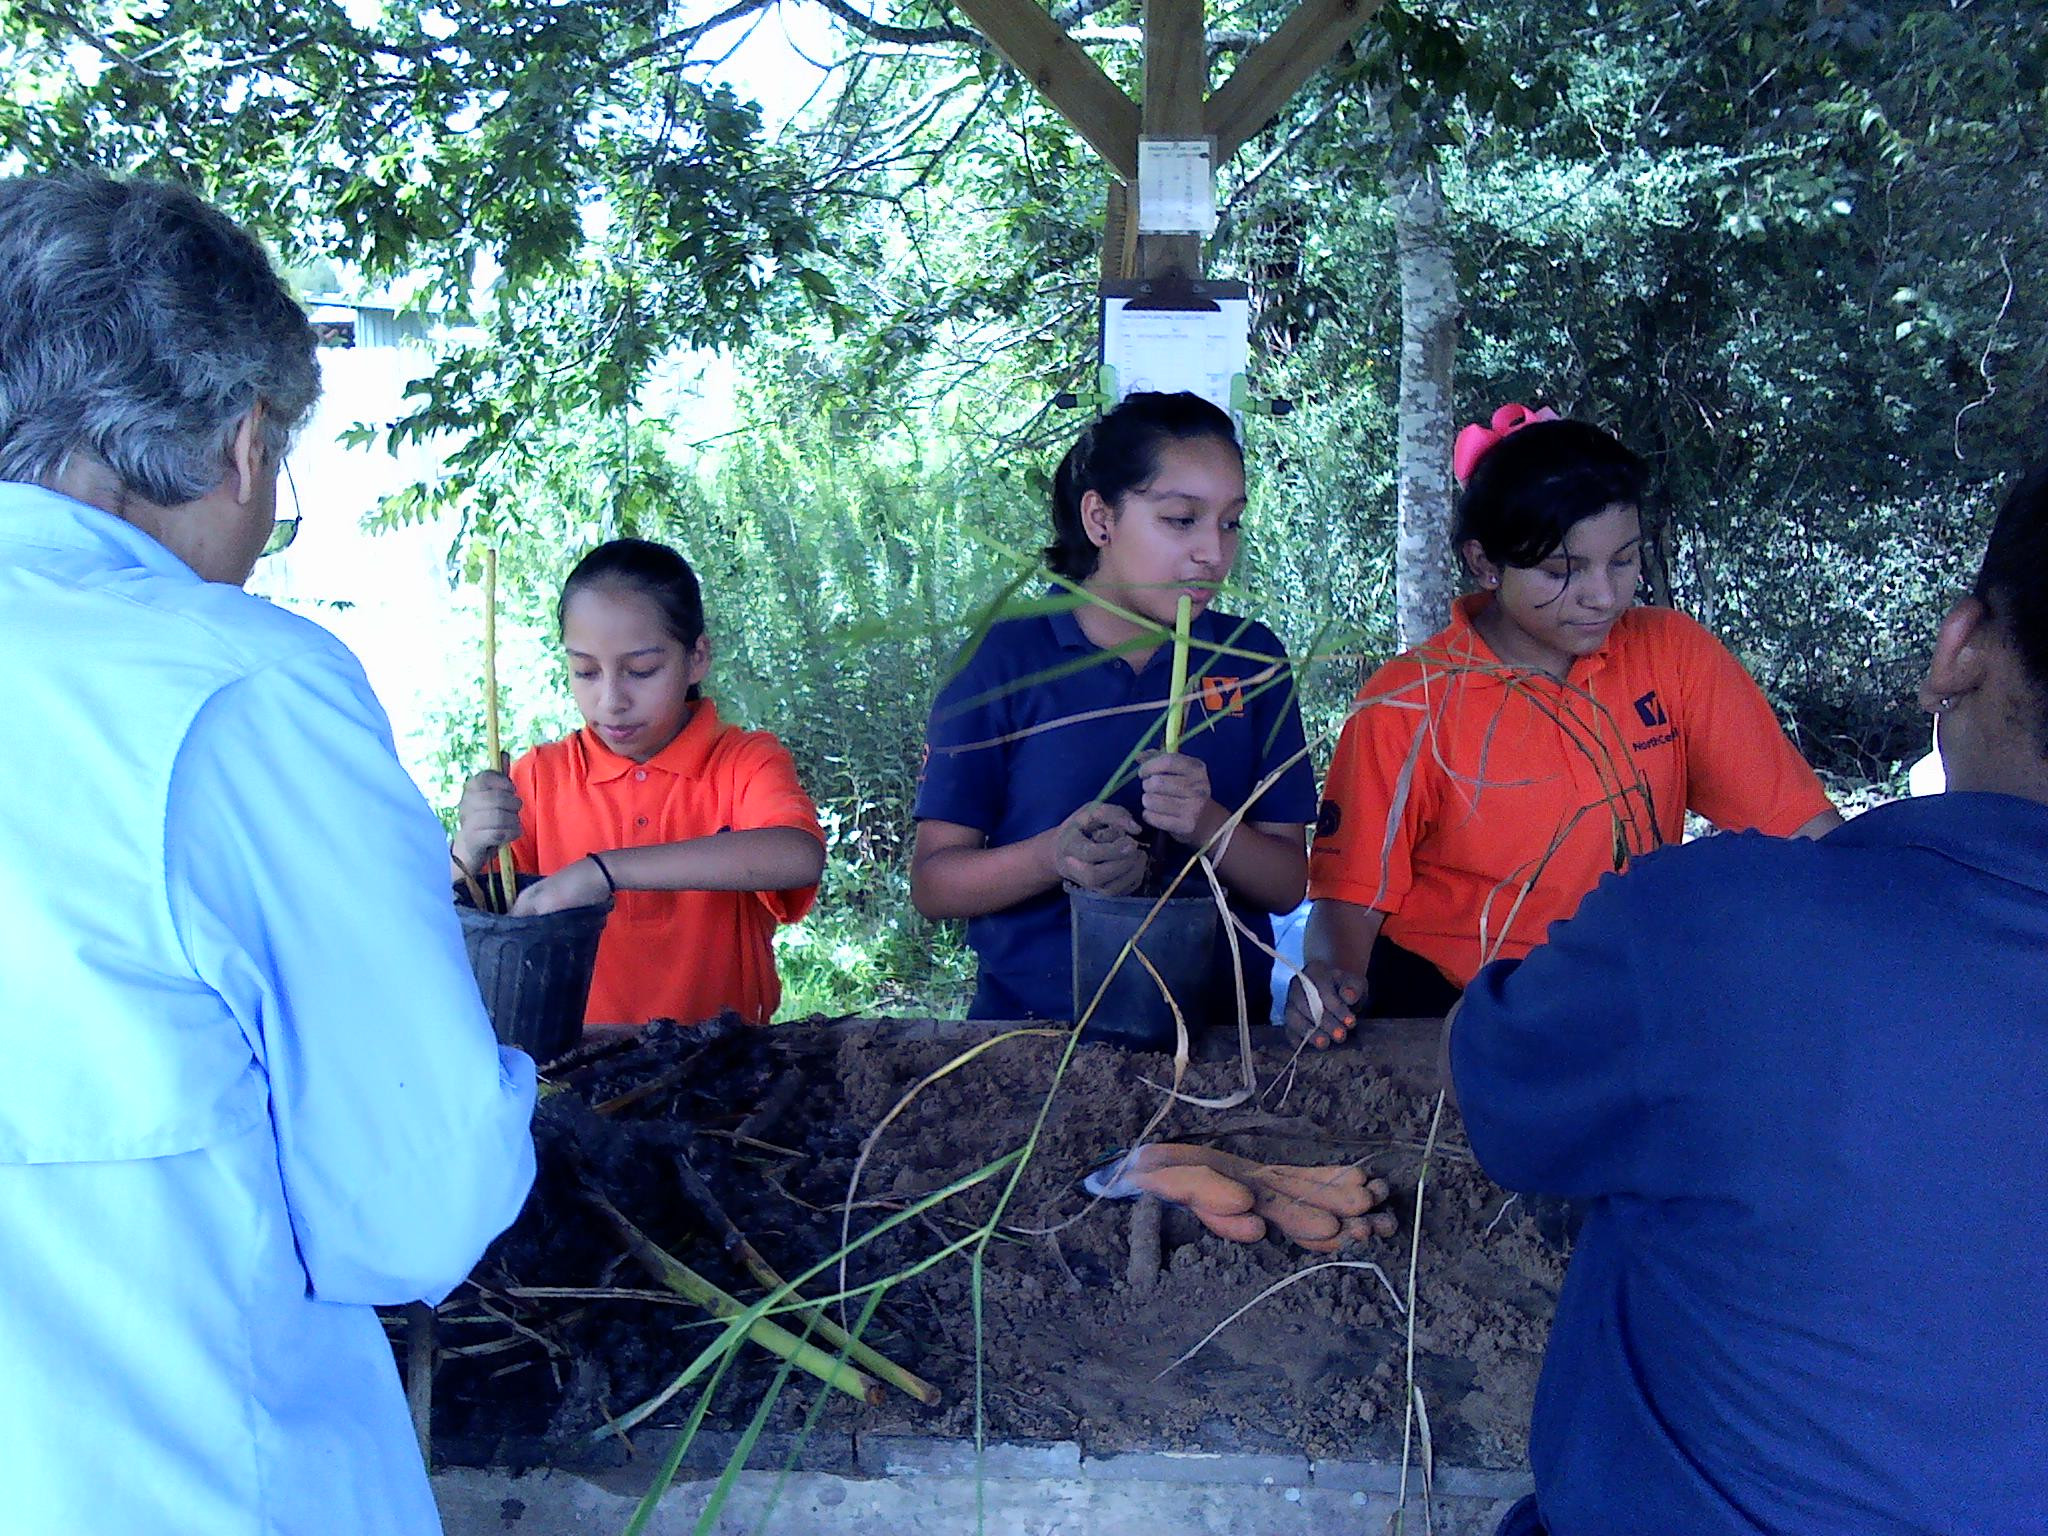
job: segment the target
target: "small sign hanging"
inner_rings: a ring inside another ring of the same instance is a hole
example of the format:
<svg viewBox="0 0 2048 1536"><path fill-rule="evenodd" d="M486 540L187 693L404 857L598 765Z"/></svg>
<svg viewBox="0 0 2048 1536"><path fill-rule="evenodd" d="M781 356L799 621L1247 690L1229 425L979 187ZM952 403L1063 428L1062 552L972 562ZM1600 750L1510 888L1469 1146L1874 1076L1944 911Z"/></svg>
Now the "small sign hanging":
<svg viewBox="0 0 2048 1536"><path fill-rule="evenodd" d="M1168 139L1147 137L1140 140L1138 167L1138 230L1142 234L1212 235L1217 225L1211 139Z"/></svg>

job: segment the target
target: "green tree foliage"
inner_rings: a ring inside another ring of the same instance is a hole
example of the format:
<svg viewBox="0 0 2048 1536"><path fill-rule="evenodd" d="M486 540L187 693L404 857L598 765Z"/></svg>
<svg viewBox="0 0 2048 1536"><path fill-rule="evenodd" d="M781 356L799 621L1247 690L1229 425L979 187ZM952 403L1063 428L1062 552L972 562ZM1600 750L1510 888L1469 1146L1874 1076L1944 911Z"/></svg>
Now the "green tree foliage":
<svg viewBox="0 0 2048 1536"><path fill-rule="evenodd" d="M809 166L763 142L758 110L709 80L700 49L711 24L679 25L666 5L538 0L446 7L392 0L368 26L327 0L304 7L114 0L0 9L0 147L25 166L88 164L174 177L199 187L263 231L287 259L342 259L370 280L427 278L419 300L457 318L474 313L484 338L453 350L413 389L414 409L392 429L393 442L457 434L445 477L410 494L398 515L458 507L479 526L515 525L536 481L564 476L557 448L624 414L657 361L678 346L738 345L768 316L835 306L833 286L815 265L822 244ZM642 463L604 463L622 517Z"/></svg>
<svg viewBox="0 0 2048 1536"><path fill-rule="evenodd" d="M1398 76L1410 127L1440 146L1457 223L1467 306L1458 388L1473 419L1504 399L1544 400L1611 425L1656 465L1665 595L1696 611L1736 643L1833 766L1875 773L1925 737L1907 690L1944 597L1957 589L1997 482L2036 455L2044 378L2043 63L2048 24L2037 6L1958 14L1945 5L1526 5L1457 17L1458 49L1436 39L1433 89L1407 58ZM1286 123L1296 167L1265 172L1236 209L1246 268L1267 293L1265 341L1291 391L1342 398L1364 377L1378 402L1391 398L1398 304L1391 288L1390 227L1379 204L1394 114L1374 120L1370 97L1388 67L1365 50L1326 100L1305 97ZM1356 503L1383 516L1392 433L1382 418L1359 439L1351 485ZM1511 93L1460 72L1478 58L1511 61Z"/></svg>

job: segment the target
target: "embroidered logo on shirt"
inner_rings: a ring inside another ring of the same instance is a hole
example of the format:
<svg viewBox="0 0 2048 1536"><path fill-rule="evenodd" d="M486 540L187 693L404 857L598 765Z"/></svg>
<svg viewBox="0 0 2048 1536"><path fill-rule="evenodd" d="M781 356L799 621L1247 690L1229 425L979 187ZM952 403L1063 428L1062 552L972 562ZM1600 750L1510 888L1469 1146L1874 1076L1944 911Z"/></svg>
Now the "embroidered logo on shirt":
<svg viewBox="0 0 2048 1536"><path fill-rule="evenodd" d="M1242 679L1238 677L1206 675L1200 679L1200 696L1205 711L1210 715L1242 715L1244 711Z"/></svg>
<svg viewBox="0 0 2048 1536"><path fill-rule="evenodd" d="M1643 725L1647 728L1669 725L1668 716L1658 699L1654 689L1637 698L1634 702L1634 708Z"/></svg>
<svg viewBox="0 0 2048 1536"><path fill-rule="evenodd" d="M1340 828L1342 820L1341 805L1333 799L1325 798L1320 805L1316 822L1315 836L1319 839L1334 837Z"/></svg>

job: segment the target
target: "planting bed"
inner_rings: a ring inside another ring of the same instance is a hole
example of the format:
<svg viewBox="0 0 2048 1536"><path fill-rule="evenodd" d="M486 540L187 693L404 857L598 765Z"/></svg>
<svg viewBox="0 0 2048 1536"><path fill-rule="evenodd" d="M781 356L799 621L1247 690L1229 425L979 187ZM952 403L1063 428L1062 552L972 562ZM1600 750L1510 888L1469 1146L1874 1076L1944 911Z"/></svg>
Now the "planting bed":
<svg viewBox="0 0 2048 1536"><path fill-rule="evenodd" d="M1291 1058L1276 1042L1257 1058L1258 1092L1232 1109L1173 1105L1154 1138L1207 1141L1266 1161L1360 1162L1392 1183L1401 1234L1345 1255L1381 1268L1325 1268L1255 1305L1184 1365L1171 1362L1265 1288L1322 1260L1277 1240L1232 1245L1167 1209L1153 1245L1133 1236L1134 1204L1090 1202L1077 1180L1100 1154L1133 1143L1161 1105L1172 1060L1089 1046L1075 1051L982 1268L978 1345L969 1260L957 1255L889 1290L867 1340L944 1393L934 1409L892 1390L878 1406L829 1393L802 1464L838 1471L830 1447L973 1438L979 1356L982 1430L989 1443L1063 1442L1096 1459L1131 1452L1202 1451L1387 1464L1402 1457L1407 1278L1417 1179L1435 1097L1435 1022L1376 1027L1370 1048ZM578 1189L593 1184L655 1241L738 1297L761 1295L686 1194L675 1161L684 1154L766 1259L791 1278L836 1250L854 1164L871 1133L913 1086L1000 1030L959 1024L858 1021L700 1034L657 1026L637 1045L567 1073L538 1118L543 1174L525 1214L441 1311L433 1413L436 1457L443 1465L601 1467L629 1454L604 1426L662 1389L712 1337L699 1309L643 1297L659 1288ZM1472 1163L1454 1112L1446 1111L1424 1194L1414 1359L1438 1466L1519 1469L1530 1400L1563 1263ZM997 1043L930 1085L875 1139L852 1199L854 1234L1026 1142L1050 1090L1066 1040L1037 1034ZM888 1232L848 1261L853 1283L905 1269L986 1219L1008 1180L1001 1175ZM776 1360L750 1344L721 1384L703 1426L704 1455L722 1459L775 1374ZM783 1465L821 1387L797 1372L771 1412L755 1465ZM629 1436L636 1460L660 1456L697 1400L692 1386ZM1220 1097L1241 1082L1236 1059L1194 1062L1184 1091ZM652 1085L653 1092L600 1116L591 1108ZM811 1296L832 1290L830 1271L802 1287ZM599 1294L535 1296L542 1287Z"/></svg>

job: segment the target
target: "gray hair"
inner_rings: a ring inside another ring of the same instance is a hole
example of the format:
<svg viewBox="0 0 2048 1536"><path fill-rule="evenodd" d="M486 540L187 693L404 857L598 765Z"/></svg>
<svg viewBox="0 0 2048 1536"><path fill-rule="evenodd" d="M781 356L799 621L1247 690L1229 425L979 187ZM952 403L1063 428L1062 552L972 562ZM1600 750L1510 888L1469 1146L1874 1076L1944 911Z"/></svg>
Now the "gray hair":
<svg viewBox="0 0 2048 1536"><path fill-rule="evenodd" d="M313 330L258 241L226 217L181 186L78 173L0 180L0 480L53 485L75 454L88 453L113 471L129 491L161 506L183 505L212 489L227 471L238 422L260 401L260 445L270 463L279 462L320 391Z"/></svg>

